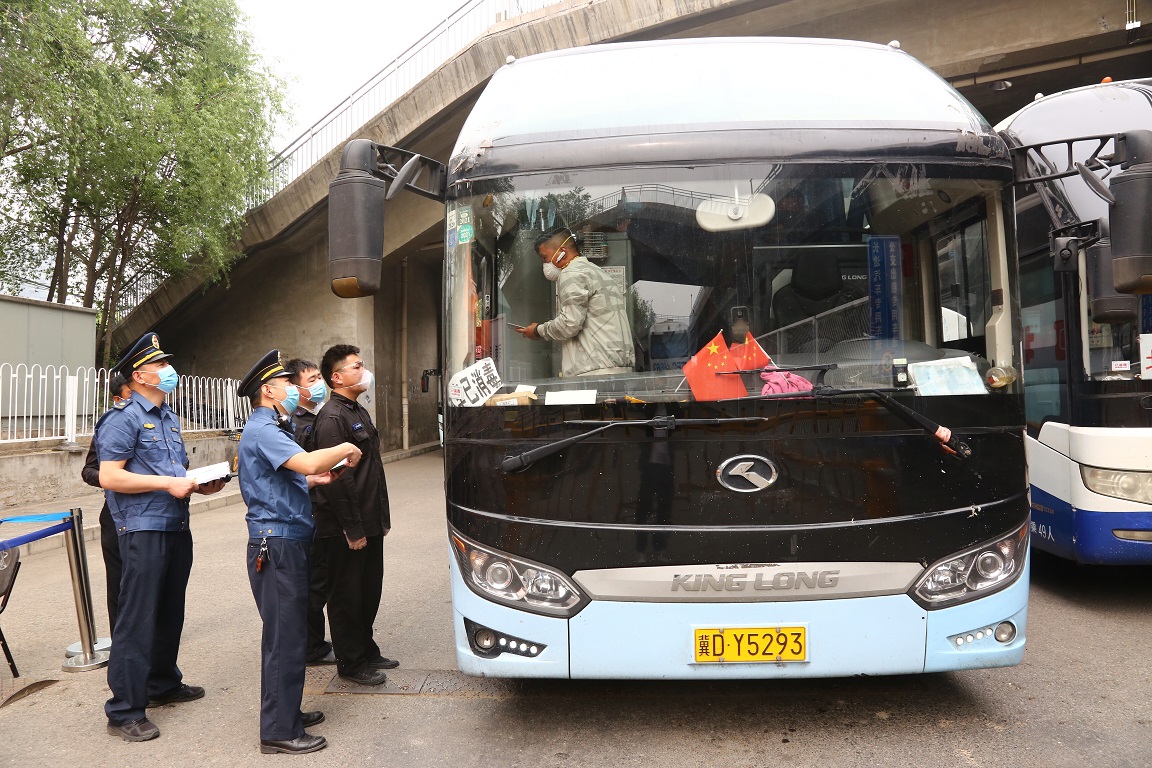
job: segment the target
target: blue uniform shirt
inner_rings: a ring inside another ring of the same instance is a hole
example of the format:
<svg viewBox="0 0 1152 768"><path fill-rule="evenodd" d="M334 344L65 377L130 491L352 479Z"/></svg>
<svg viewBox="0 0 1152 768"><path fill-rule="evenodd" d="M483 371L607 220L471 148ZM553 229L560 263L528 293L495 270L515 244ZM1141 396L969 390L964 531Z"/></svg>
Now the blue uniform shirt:
<svg viewBox="0 0 1152 768"><path fill-rule="evenodd" d="M142 396L133 396L123 408L109 410L96 432L97 452L100 461L126 461L124 469L135 474L177 477L185 477L188 460L177 416L164 402L158 407ZM177 499L164 490L130 494L109 491L109 508L119 534L135 531L187 531L189 524L189 499Z"/></svg>
<svg viewBox="0 0 1152 768"><path fill-rule="evenodd" d="M314 527L306 479L304 475L282 467L285 462L303 451L290 434L279 426L276 413L269 407L257 407L243 429L238 452L239 479L242 496L248 508L246 518L250 538L280 537L298 540L312 540Z"/></svg>

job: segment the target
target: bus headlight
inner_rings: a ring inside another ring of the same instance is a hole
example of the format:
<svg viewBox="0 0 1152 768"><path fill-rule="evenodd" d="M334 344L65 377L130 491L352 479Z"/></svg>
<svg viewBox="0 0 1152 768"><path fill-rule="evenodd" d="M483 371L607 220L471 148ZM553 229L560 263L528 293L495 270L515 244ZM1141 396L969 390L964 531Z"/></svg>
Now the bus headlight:
<svg viewBox="0 0 1152 768"><path fill-rule="evenodd" d="M1128 500L1152 504L1152 472L1125 471L1099 468L1081 465L1081 477L1086 487L1095 493Z"/></svg>
<svg viewBox="0 0 1152 768"><path fill-rule="evenodd" d="M912 595L920 604L929 609L949 606L979 598L1008 586L1021 574L1027 551L1028 526L1025 524L1008 535L941 560L929 567L913 589Z"/></svg>
<svg viewBox="0 0 1152 768"><path fill-rule="evenodd" d="M545 566L515 557L472 541L453 531L450 535L453 550L466 583L475 591L487 598L519 609L553 616L568 617L576 614L586 601L582 592L565 574Z"/></svg>

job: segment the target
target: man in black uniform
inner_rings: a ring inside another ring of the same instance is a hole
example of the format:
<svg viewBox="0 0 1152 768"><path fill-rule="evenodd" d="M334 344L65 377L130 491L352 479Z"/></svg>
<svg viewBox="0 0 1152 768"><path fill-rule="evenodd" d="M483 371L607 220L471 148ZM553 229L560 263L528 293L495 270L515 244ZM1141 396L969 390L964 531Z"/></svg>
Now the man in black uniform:
<svg viewBox="0 0 1152 768"><path fill-rule="evenodd" d="M118 611L122 565L119 547L119 537L109 509L107 493L99 517L102 554L106 572L106 596L110 636L114 632ZM107 412L97 422L81 474L85 483L100 489L96 434L107 416ZM122 410L131 396L131 391L123 374L113 372L108 378L108 388L113 400L112 409Z"/></svg>
<svg viewBox="0 0 1152 768"><path fill-rule="evenodd" d="M389 506L378 433L367 411L356 401L358 396L371 389L373 379L360 357L357 346L335 345L326 352L321 363L321 374L334 392L317 417L310 436L309 449L327 448L349 441L362 451L363 458L352 471L346 471L330 485L318 487L314 510L318 548L327 564L329 580L327 602L338 675L345 679L363 685L380 685L387 680L383 670L397 667L399 662L383 657L373 638L373 626L381 601L383 568L383 538L390 529Z"/></svg>
<svg viewBox="0 0 1152 768"><path fill-rule="evenodd" d="M327 395L327 387L316 364L306 359L294 358L283 365L290 382L297 387L301 399L293 415L295 440L300 446L304 447L313 427L318 413ZM331 645L325 638L325 618L324 609L327 591L327 570L325 562L314 540L311 553L311 571L309 587L309 601L307 621L308 639L306 660L309 665L334 664L336 660ZM316 492L310 490L311 503L316 504Z"/></svg>

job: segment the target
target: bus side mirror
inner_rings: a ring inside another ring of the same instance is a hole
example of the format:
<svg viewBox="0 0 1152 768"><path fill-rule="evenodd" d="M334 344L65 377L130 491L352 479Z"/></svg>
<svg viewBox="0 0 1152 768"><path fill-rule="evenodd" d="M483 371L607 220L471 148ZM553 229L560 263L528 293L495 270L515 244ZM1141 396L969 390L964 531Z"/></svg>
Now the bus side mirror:
<svg viewBox="0 0 1152 768"><path fill-rule="evenodd" d="M373 295L381 288L382 263L384 240L384 209L387 183L373 174L377 166L375 145L370 140L358 139L348 142L342 153L339 174L329 185L329 273L332 291L341 298L355 298Z"/></svg>
<svg viewBox="0 0 1152 768"><path fill-rule="evenodd" d="M1117 137L1117 155L1126 158L1122 165L1125 170L1110 181L1110 190L1116 201L1110 208L1109 221L1111 235L1112 265L1115 290L1121 293L1139 295L1152 294L1152 228L1149 224L1148 213L1152 208L1152 130L1130 131Z"/></svg>
<svg viewBox="0 0 1152 768"><path fill-rule="evenodd" d="M1124 324L1134 321L1138 317L1139 300L1136 296L1117 292L1114 286L1113 262L1111 241L1106 235L1086 249L1086 265L1089 276L1090 311L1093 323ZM1102 220L1101 227L1107 226Z"/></svg>

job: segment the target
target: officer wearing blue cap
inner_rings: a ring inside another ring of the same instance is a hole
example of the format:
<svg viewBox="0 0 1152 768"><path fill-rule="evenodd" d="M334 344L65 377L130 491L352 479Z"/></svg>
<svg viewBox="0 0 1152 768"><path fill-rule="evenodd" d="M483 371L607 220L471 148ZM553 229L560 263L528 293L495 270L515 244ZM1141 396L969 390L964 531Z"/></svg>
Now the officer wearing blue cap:
<svg viewBox="0 0 1152 768"><path fill-rule="evenodd" d="M124 374L133 395L124 407L110 412L96 435L100 486L110 493L109 507L118 533L122 567L119 613L114 631L107 677L112 696L105 705L109 732L128 741L143 741L159 737L160 731L146 716L145 708L203 698L204 688L185 684L177 660L184 619L186 589L193 559L188 497L194 492L212 494L223 488L223 480L199 486L186 476L188 461L177 417L164 401L180 380L154 333L148 332L137 341L111 370Z"/></svg>
<svg viewBox="0 0 1152 768"><path fill-rule="evenodd" d="M259 360L239 383L238 394L250 398L253 412L243 431L238 452L240 488L248 510L246 517L249 539L247 560L250 585L263 622L260 725L261 752L298 754L317 751L328 745L324 737L308 734L305 728L323 721L323 712L300 712L305 677L311 545L314 532L309 487L331 482L333 467L346 461L348 466L355 466L362 452L350 442L306 453L299 445L280 416L293 414L299 402L299 393L281 362L278 350L272 350Z"/></svg>

